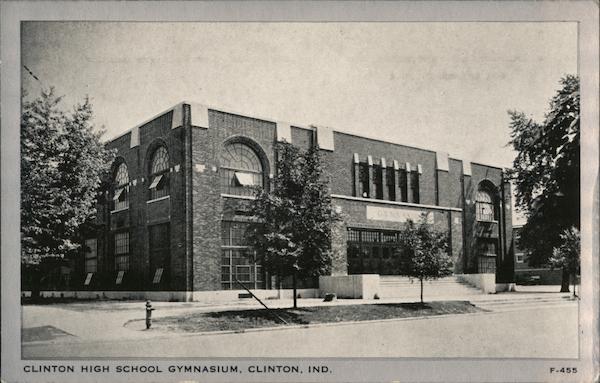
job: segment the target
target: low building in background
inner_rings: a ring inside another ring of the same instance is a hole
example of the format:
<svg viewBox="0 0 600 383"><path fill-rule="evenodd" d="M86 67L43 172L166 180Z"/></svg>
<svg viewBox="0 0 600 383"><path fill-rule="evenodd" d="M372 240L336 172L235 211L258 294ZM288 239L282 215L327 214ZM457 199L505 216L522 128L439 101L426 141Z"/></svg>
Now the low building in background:
<svg viewBox="0 0 600 383"><path fill-rule="evenodd" d="M159 299L182 300L237 297L241 288L235 281L264 294L276 288L276 281L254 259L252 249L245 243L243 234L250 222L249 207L256 187L269 189L276 166L275 144L284 141L304 149L319 145L334 205L345 216L343 224L336 227L331 246L337 255L332 274L336 276L367 274L398 275L400 265L393 252L399 233L409 218L417 222L423 214L439 229L448 233L455 274L485 274L498 284L514 282L515 261L512 257L511 191L502 169L451 157L447 154L341 132L325 127L306 127L284 122L246 116L216 108L183 102L124 133L106 145L117 150L109 187L99 198L95 229L89 232L80 258L73 262L68 289L112 297L118 292L130 292L132 297L150 296ZM299 292L314 295L318 280L304 280Z"/></svg>
<svg viewBox="0 0 600 383"><path fill-rule="evenodd" d="M517 226L513 226L513 244L512 249L514 255L515 281L518 284L556 285L560 285L562 280L562 270L558 269L553 270L548 267L531 267L529 264L528 252L519 246L520 231L522 230L522 225Z"/></svg>

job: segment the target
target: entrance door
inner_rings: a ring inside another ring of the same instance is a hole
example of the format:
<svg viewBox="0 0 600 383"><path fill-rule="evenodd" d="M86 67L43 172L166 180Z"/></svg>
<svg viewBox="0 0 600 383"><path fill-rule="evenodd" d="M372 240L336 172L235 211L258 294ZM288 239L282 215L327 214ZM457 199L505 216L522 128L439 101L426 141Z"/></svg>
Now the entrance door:
<svg viewBox="0 0 600 383"><path fill-rule="evenodd" d="M165 224L154 225L149 227L149 248L150 270L150 283L153 288L160 289L168 288L169 284L170 270L170 230L169 223L163 223Z"/></svg>

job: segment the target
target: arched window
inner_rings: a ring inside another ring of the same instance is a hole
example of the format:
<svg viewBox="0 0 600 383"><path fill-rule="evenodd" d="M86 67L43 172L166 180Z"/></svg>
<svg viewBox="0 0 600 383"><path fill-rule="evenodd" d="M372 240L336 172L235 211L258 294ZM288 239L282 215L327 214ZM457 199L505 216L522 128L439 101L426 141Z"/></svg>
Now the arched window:
<svg viewBox="0 0 600 383"><path fill-rule="evenodd" d="M121 163L117 168L115 173L114 182L113 200L114 204L114 210L120 210L128 208L129 204L129 200L128 196L129 190L129 179L127 166L125 163Z"/></svg>
<svg viewBox="0 0 600 383"><path fill-rule="evenodd" d="M491 193L485 190L477 190L476 199L476 219L479 221L488 221L488 222L496 220L495 214L494 201Z"/></svg>
<svg viewBox="0 0 600 383"><path fill-rule="evenodd" d="M256 152L246 145L240 142L234 142L226 145L222 154L221 159L220 177L221 181L221 189L223 193L229 194L250 196L254 195L254 189L263 187L263 166Z"/></svg>
<svg viewBox="0 0 600 383"><path fill-rule="evenodd" d="M161 198L169 195L169 156L165 146L160 146L153 152L150 170L150 178L149 176L150 183L149 187L150 193L150 200Z"/></svg>

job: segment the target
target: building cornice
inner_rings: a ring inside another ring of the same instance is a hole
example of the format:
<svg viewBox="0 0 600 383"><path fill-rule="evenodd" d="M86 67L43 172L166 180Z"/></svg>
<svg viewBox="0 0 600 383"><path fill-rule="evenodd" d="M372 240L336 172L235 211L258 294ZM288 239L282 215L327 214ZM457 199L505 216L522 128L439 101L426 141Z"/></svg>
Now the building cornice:
<svg viewBox="0 0 600 383"><path fill-rule="evenodd" d="M393 201L382 200L350 196L341 195L335 194L331 194L331 198L336 199L342 199L354 201L367 203L371 203L395 206L401 206L414 208L429 209L441 210L446 211L453 211L462 212L462 209L458 208L437 206L433 205L418 204L405 202Z"/></svg>

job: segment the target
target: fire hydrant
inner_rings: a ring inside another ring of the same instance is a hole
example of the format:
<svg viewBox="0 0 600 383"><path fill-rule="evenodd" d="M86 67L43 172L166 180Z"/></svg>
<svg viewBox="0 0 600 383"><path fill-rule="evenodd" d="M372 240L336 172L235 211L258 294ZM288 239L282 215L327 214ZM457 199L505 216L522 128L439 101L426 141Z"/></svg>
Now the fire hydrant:
<svg viewBox="0 0 600 383"><path fill-rule="evenodd" d="M148 329L151 327L152 321L151 317L153 309L154 310L156 310L152 307L150 299L149 301L148 299L146 302L145 308L146 306L146 329Z"/></svg>

